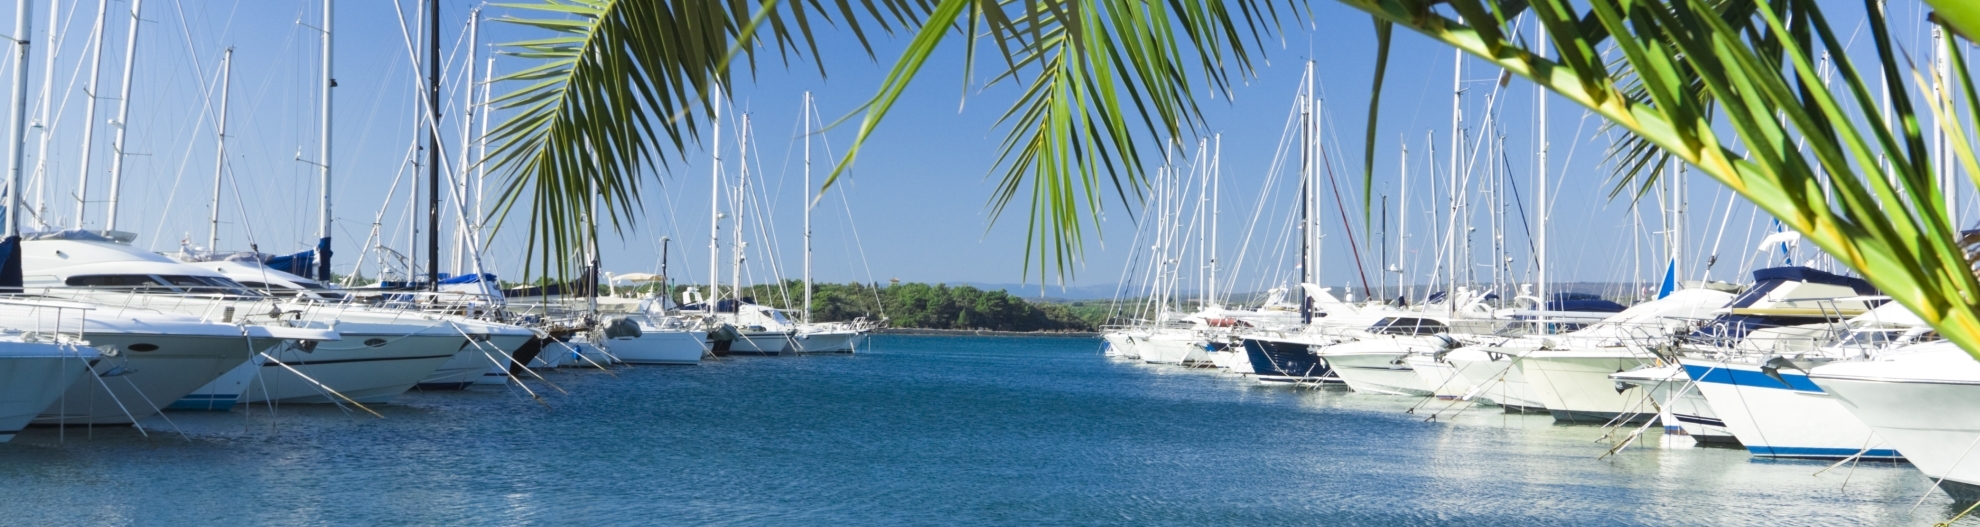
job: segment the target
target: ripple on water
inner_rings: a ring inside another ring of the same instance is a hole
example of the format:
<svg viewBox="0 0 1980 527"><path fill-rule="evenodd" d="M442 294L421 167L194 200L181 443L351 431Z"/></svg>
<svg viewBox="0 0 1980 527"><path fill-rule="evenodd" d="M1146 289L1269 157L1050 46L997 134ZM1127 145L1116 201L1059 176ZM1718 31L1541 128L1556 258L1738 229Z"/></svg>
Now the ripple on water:
<svg viewBox="0 0 1980 527"><path fill-rule="evenodd" d="M332 407L289 406L222 413L171 413L171 425L154 417L149 439L128 428L35 429L0 447L0 493L8 523L208 524L407 523L1208 524L1859 524L1926 524L1957 513L1942 494L1932 493L1914 517L1905 512L1930 484L1907 465L1867 464L1811 478L1823 463L1755 460L1738 450L1633 448L1601 462L1597 428L1553 425L1546 417L1451 409L1433 423L1423 419L1447 403L1430 402L1411 415L1416 399L1267 386L1215 371L1159 367L1101 357L1091 339L882 336L862 355L727 359L692 367L560 370L531 385L547 402L541 406L513 387L477 387L466 392L412 393L378 409L387 419L352 416Z"/></svg>

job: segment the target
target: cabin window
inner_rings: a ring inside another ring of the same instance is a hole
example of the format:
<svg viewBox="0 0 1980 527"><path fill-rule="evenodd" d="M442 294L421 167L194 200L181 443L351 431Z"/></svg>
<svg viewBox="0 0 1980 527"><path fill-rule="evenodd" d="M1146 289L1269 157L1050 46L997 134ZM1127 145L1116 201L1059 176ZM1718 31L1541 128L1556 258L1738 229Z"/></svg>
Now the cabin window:
<svg viewBox="0 0 1980 527"><path fill-rule="evenodd" d="M157 280L152 275L84 275L68 277L65 281L65 285L77 287L137 288L168 285Z"/></svg>

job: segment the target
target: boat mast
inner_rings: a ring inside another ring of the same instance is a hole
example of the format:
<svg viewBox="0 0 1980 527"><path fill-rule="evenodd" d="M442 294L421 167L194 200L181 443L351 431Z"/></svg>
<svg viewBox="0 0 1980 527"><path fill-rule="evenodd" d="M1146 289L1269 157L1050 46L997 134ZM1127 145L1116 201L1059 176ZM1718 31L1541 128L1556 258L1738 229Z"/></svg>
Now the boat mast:
<svg viewBox="0 0 1980 527"><path fill-rule="evenodd" d="M1311 248L1312 170L1311 149L1308 143L1312 140L1310 122L1313 88L1313 61L1306 61L1304 89L1299 100L1300 109L1301 151L1300 209L1298 233L1300 237L1300 266L1299 310L1303 324L1312 322L1311 301L1308 297L1304 285L1313 282Z"/></svg>
<svg viewBox="0 0 1980 527"><path fill-rule="evenodd" d="M458 166L462 171L455 188L459 189L463 201L472 202L469 186L468 170L471 162L469 145L472 140L473 123L476 115L472 85L463 90L463 110L460 134L461 149ZM466 42L468 47L465 73L460 78L473 81L478 51L477 40L479 16L479 8L470 9L470 16L467 23L467 38ZM453 270L456 275L460 274L469 249L468 244L463 238L472 235L467 214L457 214L457 232L454 242L456 246L453 261Z"/></svg>
<svg viewBox="0 0 1980 527"><path fill-rule="evenodd" d="M100 67L105 18L107 13L107 0L99 0L99 11L92 30L94 42L90 70L90 78L86 88L87 103L85 109L83 136L83 154L80 159L79 181L76 198L77 204L75 227L82 228L87 201L90 164L93 152L93 130L99 90Z"/></svg>
<svg viewBox="0 0 1980 527"><path fill-rule="evenodd" d="M142 0L132 0L119 100L113 143L105 231L117 229L122 174L126 152L125 139L129 124L129 114L132 88L137 37L141 21L140 17Z"/></svg>
<svg viewBox="0 0 1980 527"><path fill-rule="evenodd" d="M483 74L480 110L483 114L479 122L479 138L477 142L477 159L482 161L476 165L476 175L473 181L472 206L470 210L474 212L472 235L479 239L484 226L484 191L487 168L486 151L488 144L488 127L491 120L486 114L490 104L494 58L488 58Z"/></svg>
<svg viewBox="0 0 1980 527"><path fill-rule="evenodd" d="M721 172L722 168L720 115L722 106L722 95L719 87L714 93L711 117L711 192L709 289L703 300L705 306L711 314L715 312L715 301L719 296L719 222L722 217L721 212L720 196L722 189Z"/></svg>
<svg viewBox="0 0 1980 527"><path fill-rule="evenodd" d="M1934 169L1938 172L1940 189L1944 189L1944 204L1947 218L1954 227L1960 227L1959 216L1958 197L1961 184L1955 174L1956 168L1951 161L1951 144L1949 135L1946 131L1947 125L1961 126L1940 118L1935 124L1933 133L1935 152L1933 161ZM1942 27L1934 24L1932 32L1935 59L1934 70L1940 84L1947 85L1952 79L1951 64L1949 60L1952 43L1946 36ZM1949 107L1956 104L1957 98L1952 96L1946 100ZM1949 114L1958 115L1955 110Z"/></svg>
<svg viewBox="0 0 1980 527"><path fill-rule="evenodd" d="M320 138L318 159L316 163L319 173L321 192L319 207L319 238L316 250L316 274L313 278L326 282L331 279L332 199L331 158L332 132L332 88L337 87L333 77L332 44L333 0L324 0L321 24L321 72L323 85L319 100L320 110Z"/></svg>
<svg viewBox="0 0 1980 527"><path fill-rule="evenodd" d="M811 170L811 107L813 103L811 92L805 91L803 100L804 170L805 195L801 204L804 208L803 233L804 255L803 253L804 322L812 322L813 303L812 246L812 228L811 224L813 200L810 194L812 189Z"/></svg>
<svg viewBox="0 0 1980 527"><path fill-rule="evenodd" d="M440 12L440 0L427 0L429 29L427 33L428 69L427 101L428 105L428 139L427 158L428 166L427 249L427 289L437 291L439 279L439 232L438 227L440 212L440 134L439 126L441 115L439 109L440 83L440 54L439 50Z"/></svg>
<svg viewBox="0 0 1980 527"><path fill-rule="evenodd" d="M1408 243L1407 219L1410 214L1408 195L1407 162L1409 157L1406 142L1406 136L1399 136L1400 154L1400 165L1398 179L1399 190L1398 205L1398 229L1396 263L1384 272L1398 275L1398 293L1404 298L1410 298L1406 261L1408 253Z"/></svg>
<svg viewBox="0 0 1980 527"><path fill-rule="evenodd" d="M8 249L5 262L0 264L0 287L6 287L18 293L20 285L19 262L20 209L23 199L20 191L23 187L22 166L24 147L26 108L26 81L28 71L30 40L18 37L14 42L15 50L12 95L13 110L10 119L8 138L9 158L9 179L8 206L6 212L7 237L4 243ZM14 34L25 38L31 34L31 0L16 0L16 21Z"/></svg>
<svg viewBox="0 0 1980 527"><path fill-rule="evenodd" d="M744 246L746 196L749 172L748 139L751 127L750 115L746 113L741 116L738 129L739 135L739 176L731 202L731 209L734 216L734 225L731 248L732 254L732 291L740 307L744 285L740 278L745 259ZM738 306L738 316L742 312Z"/></svg>
<svg viewBox="0 0 1980 527"><path fill-rule="evenodd" d="M1453 103L1450 163L1449 167L1451 188L1449 199L1450 212L1449 229L1445 250L1449 267L1445 300L1449 312L1455 315L1457 297L1456 292L1459 270L1456 237L1458 233L1458 203L1462 115L1462 70L1463 58L1462 51L1457 51L1454 55Z"/></svg>
<svg viewBox="0 0 1980 527"><path fill-rule="evenodd" d="M1224 183L1224 134L1213 135L1216 140L1210 149L1210 248L1204 251L1210 258L1210 281L1204 281L1205 297L1214 305L1218 305L1218 242L1218 215L1225 210L1218 203L1218 196L1223 196L1218 185Z"/></svg>
<svg viewBox="0 0 1980 527"><path fill-rule="evenodd" d="M34 208L36 224L44 229L47 225L46 209L44 200L47 184L48 150L53 138L52 133L53 123L51 115L53 89L53 80L56 76L54 67L60 47L57 29L59 25L59 5L52 2L49 10L47 59L44 66L44 75L39 103L40 113L34 126L41 129L35 174L35 184L37 188Z"/></svg>
<svg viewBox="0 0 1980 527"><path fill-rule="evenodd" d="M216 127L216 160L213 196L210 207L209 241L206 248L210 252L217 252L217 243L220 215L219 210L221 201L226 155L225 142L230 90L231 60L233 50L230 46L224 53L221 69L222 98L219 109L219 115Z"/></svg>
<svg viewBox="0 0 1980 527"><path fill-rule="evenodd" d="M1537 277L1536 291L1540 300L1538 310L1548 310L1549 294L1547 257L1548 250L1547 235L1549 228L1548 217L1549 164L1548 155L1550 144L1548 133L1548 106L1547 90L1536 84L1537 146L1537 197L1535 242ZM1542 59L1546 57L1549 45L1547 32L1544 24L1536 24L1536 47Z"/></svg>

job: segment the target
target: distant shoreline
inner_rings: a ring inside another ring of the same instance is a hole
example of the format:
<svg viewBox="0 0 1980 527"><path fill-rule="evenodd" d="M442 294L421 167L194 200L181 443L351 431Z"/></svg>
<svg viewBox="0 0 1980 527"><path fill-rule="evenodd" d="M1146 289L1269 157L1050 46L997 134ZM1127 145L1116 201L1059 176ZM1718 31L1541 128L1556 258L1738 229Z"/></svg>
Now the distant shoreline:
<svg viewBox="0 0 1980 527"><path fill-rule="evenodd" d="M884 328L876 331L881 334L904 335L931 335L954 336L964 335L975 336L1001 336L1052 337L1095 338L1101 334L1094 332L1052 331L1005 331L983 330L929 329L903 328Z"/></svg>

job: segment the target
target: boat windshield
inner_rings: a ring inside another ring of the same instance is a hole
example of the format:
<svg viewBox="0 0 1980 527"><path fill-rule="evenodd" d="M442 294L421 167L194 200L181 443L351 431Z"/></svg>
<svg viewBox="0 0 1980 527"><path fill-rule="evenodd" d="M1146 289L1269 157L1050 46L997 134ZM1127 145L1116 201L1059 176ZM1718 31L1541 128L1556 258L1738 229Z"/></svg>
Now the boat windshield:
<svg viewBox="0 0 1980 527"><path fill-rule="evenodd" d="M72 276L64 280L66 286L105 289L120 289L143 293L218 293L233 296L259 297L263 295L227 278L177 275L120 274L116 275L86 275Z"/></svg>
<svg viewBox="0 0 1980 527"><path fill-rule="evenodd" d="M1447 326L1438 320L1412 317L1388 317L1372 326L1371 331L1378 334L1413 336L1418 335L1431 335L1448 332Z"/></svg>

